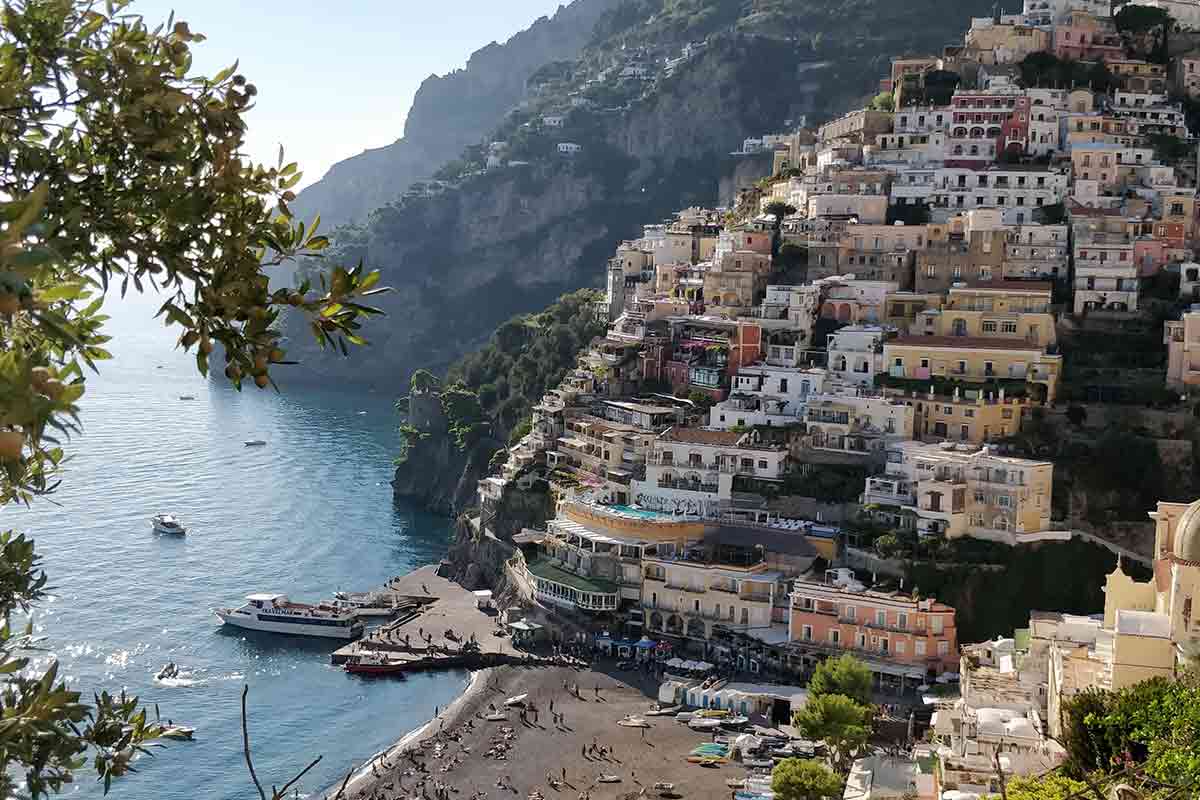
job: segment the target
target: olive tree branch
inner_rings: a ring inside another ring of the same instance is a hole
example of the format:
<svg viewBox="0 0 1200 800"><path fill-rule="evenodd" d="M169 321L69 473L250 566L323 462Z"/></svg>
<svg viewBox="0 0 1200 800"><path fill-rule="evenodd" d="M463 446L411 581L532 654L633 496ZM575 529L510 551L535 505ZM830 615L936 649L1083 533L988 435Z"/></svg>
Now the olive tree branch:
<svg viewBox="0 0 1200 800"><path fill-rule="evenodd" d="M246 708L246 700L249 688L245 683L241 698L241 719L243 738L243 743L244 757L252 780L259 793L261 800L266 800L266 795L259 781L255 772L250 753L250 749Z"/></svg>

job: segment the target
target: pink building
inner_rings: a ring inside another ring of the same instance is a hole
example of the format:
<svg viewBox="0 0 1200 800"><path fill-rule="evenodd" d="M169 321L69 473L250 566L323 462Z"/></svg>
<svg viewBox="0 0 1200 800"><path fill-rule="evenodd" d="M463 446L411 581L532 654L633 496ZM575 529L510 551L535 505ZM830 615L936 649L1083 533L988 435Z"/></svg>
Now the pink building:
<svg viewBox="0 0 1200 800"><path fill-rule="evenodd" d="M1147 277L1157 274L1169 261L1168 246L1167 242L1142 236L1134 241L1134 257L1138 267L1138 273L1140 277Z"/></svg>
<svg viewBox="0 0 1200 800"><path fill-rule="evenodd" d="M789 624L789 642L795 650L836 655L845 651L861 658L878 674L924 682L931 676L958 669L959 661L954 608L932 599L915 599L909 594L867 590L854 580L849 569L828 570L826 582L800 578L793 583Z"/></svg>
<svg viewBox="0 0 1200 800"><path fill-rule="evenodd" d="M1102 19L1082 11L1071 12L1063 24L1054 26L1054 55L1062 59L1081 60L1096 60L1103 59L1107 61L1124 58L1124 49L1111 19Z"/></svg>

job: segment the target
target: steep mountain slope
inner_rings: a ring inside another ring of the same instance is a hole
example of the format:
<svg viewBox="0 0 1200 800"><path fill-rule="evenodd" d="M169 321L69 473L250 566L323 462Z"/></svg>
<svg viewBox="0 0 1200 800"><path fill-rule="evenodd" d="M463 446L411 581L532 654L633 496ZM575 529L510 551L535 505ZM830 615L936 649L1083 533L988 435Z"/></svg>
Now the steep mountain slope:
<svg viewBox="0 0 1200 800"><path fill-rule="evenodd" d="M352 360L298 351L304 364L297 377L359 381L399 389L414 368L440 369L483 342L495 326L512 315L538 309L563 292L599 284L603 264L618 241L686 204L719 202L718 187L741 162L729 155L748 136L776 131L805 114L810 123L836 114L874 92L893 54L934 51L958 36L969 14L985 12L986 0L918 0L900 10L889 0L846 0L838 5L816 0L627 0L596 23L597 37L573 66L538 86L525 113L510 115L489 138L508 142L508 157L525 165L481 171L486 149L469 148L453 171L452 188L441 194L395 201L373 212L365 229L338 241L347 257L365 257L397 291L382 302L389 316L371 326L372 350ZM571 158L558 154L557 142L579 143L584 150ZM545 125L547 115L564 115L562 127ZM682 52L688 55L667 71L662 65ZM624 77L640 67L652 75Z"/></svg>
<svg viewBox="0 0 1200 800"><path fill-rule="evenodd" d="M293 210L306 220L320 211L325 231L350 221L365 222L367 213L397 197L414 181L428 178L438 166L457 155L463 147L478 141L497 125L503 114L523 99L527 78L538 68L551 61L574 58L593 37L593 27L602 14L618 4L618 0L574 0L549 18L543 17L502 45L494 42L472 54L465 67L443 76L431 76L422 83L407 117L403 137L390 145L368 151L335 164L321 180L306 188L293 204Z"/></svg>

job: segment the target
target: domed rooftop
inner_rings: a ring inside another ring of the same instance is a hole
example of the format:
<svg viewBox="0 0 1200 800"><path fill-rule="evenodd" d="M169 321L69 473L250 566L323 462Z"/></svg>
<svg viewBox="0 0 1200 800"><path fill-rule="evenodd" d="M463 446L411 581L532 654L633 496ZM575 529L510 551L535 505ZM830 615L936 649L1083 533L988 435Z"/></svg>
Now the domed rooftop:
<svg viewBox="0 0 1200 800"><path fill-rule="evenodd" d="M1189 505L1180 518L1176 526L1172 552L1176 557L1192 561L1200 561L1200 499Z"/></svg>

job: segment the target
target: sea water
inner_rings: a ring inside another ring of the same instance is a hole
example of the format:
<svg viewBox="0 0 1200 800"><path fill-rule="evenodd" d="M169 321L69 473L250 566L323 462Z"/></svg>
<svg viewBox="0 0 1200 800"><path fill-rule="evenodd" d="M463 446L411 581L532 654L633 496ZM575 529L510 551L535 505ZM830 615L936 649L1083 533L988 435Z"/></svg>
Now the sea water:
<svg viewBox="0 0 1200 800"><path fill-rule="evenodd" d="M0 529L17 529L36 538L53 590L34 612L36 631L45 638L39 664L58 658L63 676L90 701L94 689L129 690L167 719L196 727L196 741L172 743L136 760L137 774L120 779L113 791L122 800L224 800L257 797L243 761L239 705L242 688L248 684L249 727L254 764L263 784L280 786L318 755L323 759L300 784L301 796L317 793L450 703L465 688L466 673L416 674L405 681L351 677L330 664L329 655L341 642L222 629L211 608L241 603L250 591L284 592L297 601L317 601L340 590L369 590L390 577L443 557L449 530L448 521L392 504L390 480L398 444L392 395L340 388L235 389L197 375L194 358L174 349L174 335L152 319L157 304L143 299L110 304L113 360L101 365L101 375L90 377L81 415L86 431L65 446L72 457L53 501L37 500L31 509L10 506L0 511ZM184 538L152 534L149 518L159 512L176 514L190 530ZM68 795L97 798L103 793L85 767ZM181 666L181 678L159 682L153 677L168 660ZM355 354L369 370L370 348ZM252 438L266 440L265 447L245 447Z"/></svg>

